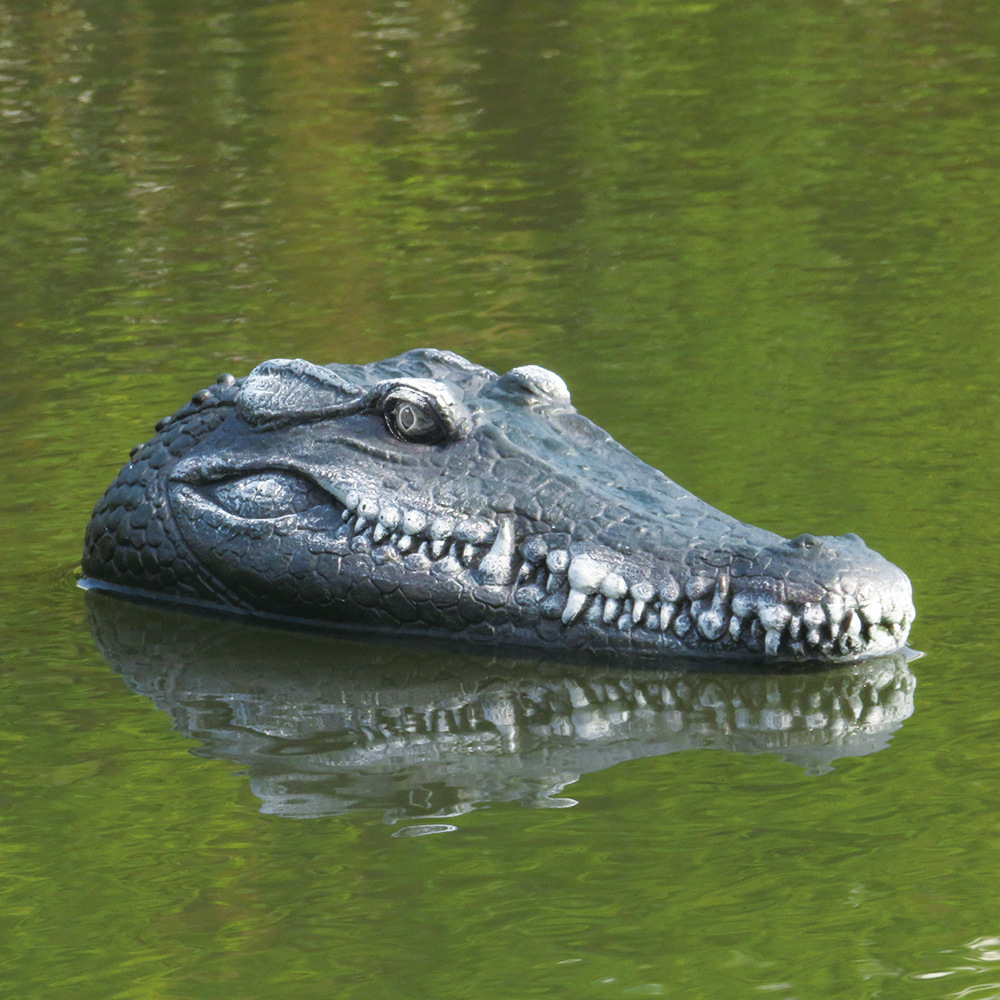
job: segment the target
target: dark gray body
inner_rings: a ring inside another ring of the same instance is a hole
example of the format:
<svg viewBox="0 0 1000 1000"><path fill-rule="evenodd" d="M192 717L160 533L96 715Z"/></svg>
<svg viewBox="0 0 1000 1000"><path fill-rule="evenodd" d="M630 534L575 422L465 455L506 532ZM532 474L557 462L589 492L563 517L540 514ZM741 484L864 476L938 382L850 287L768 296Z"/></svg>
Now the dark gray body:
<svg viewBox="0 0 1000 1000"><path fill-rule="evenodd" d="M214 605L226 611L552 650L658 656L671 654L784 659L846 659L888 653L904 645L914 613L907 576L853 535L831 538L806 535L790 540L729 518L647 465L574 410L561 378L531 365L500 376L446 351L420 350L366 366L318 366L302 361L266 361L242 381L226 375L158 426L154 439L137 449L97 506L87 532L83 566L89 584Z"/></svg>

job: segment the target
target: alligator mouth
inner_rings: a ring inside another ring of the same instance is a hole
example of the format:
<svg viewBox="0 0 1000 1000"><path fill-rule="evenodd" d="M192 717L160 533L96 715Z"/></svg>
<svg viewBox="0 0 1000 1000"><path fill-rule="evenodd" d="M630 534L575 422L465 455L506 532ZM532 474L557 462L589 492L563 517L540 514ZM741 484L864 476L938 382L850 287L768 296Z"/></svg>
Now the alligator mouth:
<svg viewBox="0 0 1000 1000"><path fill-rule="evenodd" d="M851 659L891 653L904 645L914 614L909 583L898 570L883 586L847 581L796 592L785 579L760 575L737 576L713 569L656 572L654 566L561 533L535 534L516 539L514 514L501 515L499 522L473 517L432 516L415 509L388 504L350 489L340 498L312 480L284 469L257 470L198 486L179 482L180 497L198 519L227 534L234 531L252 538L308 532L310 551L368 554L375 563L398 560L417 577L467 578L471 588L502 588L509 596L505 599L523 619L546 622L548 636L562 635L573 647L585 647L594 636L637 653L675 651L715 656L750 653L771 659ZM805 536L785 544L795 551L819 541Z"/></svg>
<svg viewBox="0 0 1000 1000"><path fill-rule="evenodd" d="M627 566L612 567L612 561L583 550L560 534L561 545L551 546L545 536L535 534L515 544L513 517L504 518L496 528L480 520L431 519L417 511L386 507L352 493L346 497L339 538L348 540L353 551L391 547L403 558L429 562L431 570L448 575L469 571L475 583L512 588L514 603L570 630L583 628L627 635L635 647L667 647L723 654L738 649L777 659L846 659L890 653L904 646L914 615L910 585L901 573L883 590L871 585L827 590L816 600L791 597L783 581L768 578L692 575L682 580L669 573L652 582L640 568L629 577Z"/></svg>

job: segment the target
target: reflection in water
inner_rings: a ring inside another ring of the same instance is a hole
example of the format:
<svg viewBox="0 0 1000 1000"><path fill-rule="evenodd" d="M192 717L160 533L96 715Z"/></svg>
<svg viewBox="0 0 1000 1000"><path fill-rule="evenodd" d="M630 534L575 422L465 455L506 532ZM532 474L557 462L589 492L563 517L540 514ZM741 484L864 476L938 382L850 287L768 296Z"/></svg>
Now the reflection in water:
<svg viewBox="0 0 1000 1000"><path fill-rule="evenodd" d="M204 754L245 764L264 813L309 817L373 808L385 810L386 819L456 816L489 801L518 801L525 805L557 807L576 804L559 794L582 776L627 760L698 748L777 754L815 774L827 771L835 759L877 752L912 713L915 679L903 654L825 672L750 675L714 670L704 660L694 669L671 671L531 662L343 641L327 635L301 634L142 606L90 590L87 595L94 636L102 652L132 687L170 715L178 729L202 741Z"/></svg>

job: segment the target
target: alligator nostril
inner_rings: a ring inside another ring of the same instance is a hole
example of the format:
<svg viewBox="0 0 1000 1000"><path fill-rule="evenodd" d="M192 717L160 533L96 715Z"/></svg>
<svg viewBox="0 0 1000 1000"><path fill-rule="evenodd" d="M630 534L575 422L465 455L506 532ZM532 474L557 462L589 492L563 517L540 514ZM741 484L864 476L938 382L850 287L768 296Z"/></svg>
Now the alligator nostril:
<svg viewBox="0 0 1000 1000"><path fill-rule="evenodd" d="M820 538L810 533L804 533L789 540L789 545L798 548L814 548L822 546L822 542Z"/></svg>

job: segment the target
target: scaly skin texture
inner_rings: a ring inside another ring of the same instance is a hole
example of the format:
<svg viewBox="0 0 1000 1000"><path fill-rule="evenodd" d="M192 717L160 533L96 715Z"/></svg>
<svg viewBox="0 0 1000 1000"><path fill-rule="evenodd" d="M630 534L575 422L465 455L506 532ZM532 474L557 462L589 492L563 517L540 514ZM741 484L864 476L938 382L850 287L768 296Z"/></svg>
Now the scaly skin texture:
<svg viewBox="0 0 1000 1000"><path fill-rule="evenodd" d="M241 381L227 375L157 426L157 436L137 449L95 509L86 537L83 568L90 585L215 605L228 611L551 650L658 656L671 654L795 660L839 660L888 653L904 645L914 613L907 577L854 535L790 539L737 521L698 499L629 452L574 409L561 378L533 365L499 375L445 351L417 350L371 365L313 365L304 361L269 360Z"/></svg>

